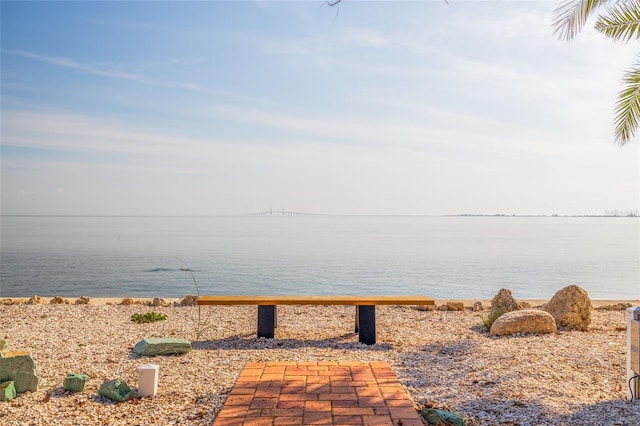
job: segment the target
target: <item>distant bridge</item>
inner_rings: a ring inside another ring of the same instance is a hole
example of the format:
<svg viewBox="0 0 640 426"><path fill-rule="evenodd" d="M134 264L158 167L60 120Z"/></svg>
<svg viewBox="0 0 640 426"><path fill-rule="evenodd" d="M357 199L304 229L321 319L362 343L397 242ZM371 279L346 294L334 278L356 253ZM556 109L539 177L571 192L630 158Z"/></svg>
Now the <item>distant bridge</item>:
<svg viewBox="0 0 640 426"><path fill-rule="evenodd" d="M308 215L313 215L313 213L306 213L300 212L286 211L283 207L282 210L275 210L271 209L268 211L249 213L245 215L256 216L285 216Z"/></svg>

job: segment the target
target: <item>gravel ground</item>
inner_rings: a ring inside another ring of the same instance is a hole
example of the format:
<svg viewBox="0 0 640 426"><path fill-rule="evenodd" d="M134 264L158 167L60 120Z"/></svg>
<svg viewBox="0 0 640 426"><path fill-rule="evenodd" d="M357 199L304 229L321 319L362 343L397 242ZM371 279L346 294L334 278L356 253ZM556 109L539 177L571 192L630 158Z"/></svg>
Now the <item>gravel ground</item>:
<svg viewBox="0 0 640 426"><path fill-rule="evenodd" d="M359 343L353 331L354 308L338 306L282 306L278 308L278 326L275 339L255 339L257 307L233 306L202 306L203 319L209 322L202 336L196 340L197 307L152 307L140 305L0 305L0 334L10 350L31 350L40 380L39 390L0 404L0 425L200 425L211 424L245 363L271 361L385 361L389 363L416 403L449 409L460 414L468 425L640 425L640 402L626 402L626 340L624 311L594 310L590 332L560 331L556 334L493 338L483 329L481 312L420 311L409 307L377 307L377 345L367 346ZM137 367L148 362L160 365L159 391L155 398L136 398L126 403L116 404L96 394L100 384L108 379L121 378L133 388L137 386ZM144 337L178 337L192 340L193 351L185 355L139 358L130 349ZM62 389L63 380L68 372L85 373L90 377L83 393L71 394ZM159 311L169 316L166 321L138 325L130 320L131 314Z"/></svg>

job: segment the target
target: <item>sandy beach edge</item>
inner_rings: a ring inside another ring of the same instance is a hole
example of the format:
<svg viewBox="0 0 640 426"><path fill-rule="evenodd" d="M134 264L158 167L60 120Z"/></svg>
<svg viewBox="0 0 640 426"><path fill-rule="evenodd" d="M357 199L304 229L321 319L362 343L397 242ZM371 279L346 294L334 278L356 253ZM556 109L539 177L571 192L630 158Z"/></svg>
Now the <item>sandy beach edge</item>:
<svg viewBox="0 0 640 426"><path fill-rule="evenodd" d="M629 304L632 306L640 306L640 299L618 299L596 300L592 299L592 306L596 309L613 305L624 304ZM485 306L490 306L492 300L488 299L434 299L437 306L452 302L462 302L466 308L471 309L476 302L480 302ZM90 300L89 304L96 305L116 305L121 304L126 297L90 297L89 295ZM30 297L0 297L0 306L6 301L11 301L16 304L26 303ZM529 303L532 307L541 306L549 301L545 299L516 299L520 302L524 302ZM131 297L137 304L151 304L155 298ZM175 302L179 302L182 298L156 296L168 304L172 304ZM67 296L62 298L69 300L70 303L74 303L80 296ZM43 303L49 303L53 297L42 297Z"/></svg>

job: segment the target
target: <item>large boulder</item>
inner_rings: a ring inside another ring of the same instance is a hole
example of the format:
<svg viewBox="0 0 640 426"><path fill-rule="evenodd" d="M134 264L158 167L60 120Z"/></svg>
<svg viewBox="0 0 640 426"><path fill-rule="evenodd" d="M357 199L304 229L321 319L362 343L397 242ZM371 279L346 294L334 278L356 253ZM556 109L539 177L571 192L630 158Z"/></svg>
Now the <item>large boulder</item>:
<svg viewBox="0 0 640 426"><path fill-rule="evenodd" d="M191 344L188 340L177 338L145 338L136 344L132 350L139 356L151 356L164 355L183 354L187 353L192 349Z"/></svg>
<svg viewBox="0 0 640 426"><path fill-rule="evenodd" d="M521 333L530 334L538 334L553 333L557 331L556 323L554 319L549 313L538 310L519 310L506 313L502 315L494 321L489 332L493 335L501 336Z"/></svg>
<svg viewBox="0 0 640 426"><path fill-rule="evenodd" d="M555 320L558 327L563 327L583 331L587 330L591 321L591 314L593 307L587 292L583 289L576 285L570 285L557 292L549 302L542 307L542 309L552 315Z"/></svg>
<svg viewBox="0 0 640 426"><path fill-rule="evenodd" d="M491 301L491 311L499 311L503 313L519 310L520 309L518 303L512 295L512 292L508 289L501 289Z"/></svg>

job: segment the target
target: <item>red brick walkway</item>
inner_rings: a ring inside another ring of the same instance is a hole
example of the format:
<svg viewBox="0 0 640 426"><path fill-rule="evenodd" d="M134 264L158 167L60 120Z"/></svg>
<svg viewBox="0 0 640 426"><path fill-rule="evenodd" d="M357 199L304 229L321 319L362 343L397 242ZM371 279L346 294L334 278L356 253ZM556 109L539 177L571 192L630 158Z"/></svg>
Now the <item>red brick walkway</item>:
<svg viewBox="0 0 640 426"><path fill-rule="evenodd" d="M270 362L246 364L214 422L213 426L244 425L363 425L420 426L424 425L412 401L387 363L383 362Z"/></svg>

